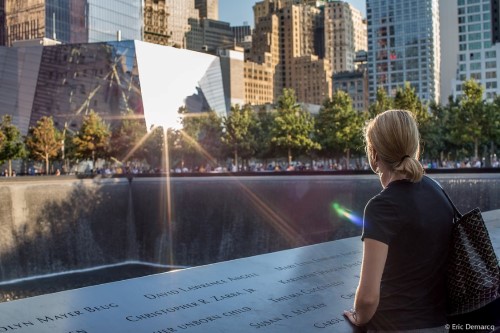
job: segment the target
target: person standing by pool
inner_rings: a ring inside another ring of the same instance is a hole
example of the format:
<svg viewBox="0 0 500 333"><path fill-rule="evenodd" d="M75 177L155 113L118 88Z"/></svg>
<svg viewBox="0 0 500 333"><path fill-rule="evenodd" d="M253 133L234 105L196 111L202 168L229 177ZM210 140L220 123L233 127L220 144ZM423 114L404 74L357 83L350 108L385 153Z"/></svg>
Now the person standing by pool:
<svg viewBox="0 0 500 333"><path fill-rule="evenodd" d="M419 161L420 147L420 137L416 121L410 112L402 110L390 110L380 114L368 123L365 129L366 152L371 169L378 174L383 190L369 201L365 207L363 223L363 257L360 280L357 290L353 309L343 313L356 326L367 326L368 332L403 331L420 332L446 332L446 268L453 221L453 209L438 184L428 177L424 176L424 170Z"/></svg>

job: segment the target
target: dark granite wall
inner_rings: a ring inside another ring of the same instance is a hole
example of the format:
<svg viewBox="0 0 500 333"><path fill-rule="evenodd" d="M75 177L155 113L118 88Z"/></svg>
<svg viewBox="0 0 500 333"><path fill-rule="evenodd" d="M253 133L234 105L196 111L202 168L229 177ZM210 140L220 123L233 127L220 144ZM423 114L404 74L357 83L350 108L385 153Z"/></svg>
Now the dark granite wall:
<svg viewBox="0 0 500 333"><path fill-rule="evenodd" d="M362 216L363 208L368 199L381 190L377 176L332 176L323 176L192 177L171 178L169 188L165 178L104 179L44 178L20 177L16 180L0 180L0 282L33 276L132 261L189 266L205 264L276 251L299 246L359 235L361 231L359 220ZM500 174L469 174L465 175L433 175L447 189L459 208L465 210L478 206L485 211L500 208ZM358 225L337 213L333 205L349 210L358 219Z"/></svg>

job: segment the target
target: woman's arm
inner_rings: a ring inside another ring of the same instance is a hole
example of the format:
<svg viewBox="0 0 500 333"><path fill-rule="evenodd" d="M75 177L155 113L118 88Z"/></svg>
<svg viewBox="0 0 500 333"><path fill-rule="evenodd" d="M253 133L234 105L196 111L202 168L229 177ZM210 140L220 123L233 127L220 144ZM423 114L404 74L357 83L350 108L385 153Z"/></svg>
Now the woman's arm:
<svg viewBox="0 0 500 333"><path fill-rule="evenodd" d="M384 269L388 251L388 245L382 242L365 237L363 247L363 256L360 279L356 294L354 305L354 310L343 312L354 325L360 326L364 325L370 321L377 309L379 301L381 280Z"/></svg>

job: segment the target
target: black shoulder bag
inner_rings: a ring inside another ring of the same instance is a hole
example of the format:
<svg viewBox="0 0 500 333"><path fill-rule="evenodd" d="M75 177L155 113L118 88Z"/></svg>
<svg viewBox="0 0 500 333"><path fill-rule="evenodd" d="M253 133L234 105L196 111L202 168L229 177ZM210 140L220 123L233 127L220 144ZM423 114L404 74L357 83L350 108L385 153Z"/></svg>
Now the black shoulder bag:
<svg viewBox="0 0 500 333"><path fill-rule="evenodd" d="M480 209L476 208L462 215L446 192L438 183L454 209L454 217L449 261L447 275L448 300L447 311L449 316L468 313L481 308L499 298L500 278L500 270L499 263L481 213Z"/></svg>

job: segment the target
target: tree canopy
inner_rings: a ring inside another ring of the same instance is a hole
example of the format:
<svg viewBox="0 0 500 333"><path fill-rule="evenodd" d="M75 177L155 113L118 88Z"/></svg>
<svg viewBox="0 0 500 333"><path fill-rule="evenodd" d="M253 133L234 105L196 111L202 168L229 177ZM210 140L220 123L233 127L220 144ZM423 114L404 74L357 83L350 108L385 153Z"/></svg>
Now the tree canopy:
<svg viewBox="0 0 500 333"><path fill-rule="evenodd" d="M352 108L352 101L349 95L342 91L336 91L332 98L326 100L323 104L316 119L317 137L322 149L322 155L328 157L339 157L346 153L347 159L348 166L349 164L350 151L363 152L363 138L362 133L365 120L365 116Z"/></svg>
<svg viewBox="0 0 500 333"><path fill-rule="evenodd" d="M273 126L271 130L272 135L271 142L277 147L285 150L287 155L288 164L292 164L292 152L306 152L315 149L321 149L320 144L314 141L312 137L314 129L314 120L310 113L303 110L301 106L297 103L295 94L292 89L284 89L282 94L278 100L276 114Z"/></svg>
<svg viewBox="0 0 500 333"><path fill-rule="evenodd" d="M50 159L56 157L61 151L63 144L62 139L63 141L62 133L55 128L52 117L44 117L37 121L37 126L30 128L26 141L26 146L28 147L30 155L34 160L41 160L45 162L45 169L46 175L50 173L49 165Z"/></svg>
<svg viewBox="0 0 500 333"><path fill-rule="evenodd" d="M238 166L239 155L249 158L255 153L257 142L255 136L255 131L251 130L257 125L257 120L256 116L248 104L242 108L238 105L236 105L231 108L231 112L228 116L223 118L223 124L224 130L222 138L223 143L232 151L235 165Z"/></svg>
<svg viewBox="0 0 500 333"><path fill-rule="evenodd" d="M73 140L76 147L76 156L85 159L92 159L95 168L95 159L101 157L105 157L109 147L110 129L108 124L104 122L100 116L92 110L91 110L89 114L84 117L82 125L79 131Z"/></svg>
<svg viewBox="0 0 500 333"><path fill-rule="evenodd" d="M12 160L23 158L26 154L24 142L21 134L17 126L12 123L12 117L9 115L4 115L0 124L0 161L8 161L8 175L12 177Z"/></svg>

